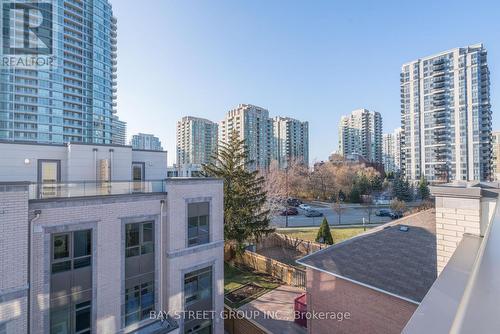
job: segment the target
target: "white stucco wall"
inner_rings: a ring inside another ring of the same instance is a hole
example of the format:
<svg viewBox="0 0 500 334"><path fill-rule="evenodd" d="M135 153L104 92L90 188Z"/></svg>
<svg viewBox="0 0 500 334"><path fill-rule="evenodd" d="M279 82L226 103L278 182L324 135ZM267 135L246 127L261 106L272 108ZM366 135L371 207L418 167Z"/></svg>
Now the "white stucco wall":
<svg viewBox="0 0 500 334"><path fill-rule="evenodd" d="M128 181L132 179L132 162L143 162L145 167L145 180L158 180L167 178L167 152L145 151L137 151L128 146L79 144L57 145L6 143L0 143L0 181L19 181L38 182L38 160L59 160L61 164L61 182L86 181L95 181L98 175L99 161L105 159L110 161L112 181Z"/></svg>

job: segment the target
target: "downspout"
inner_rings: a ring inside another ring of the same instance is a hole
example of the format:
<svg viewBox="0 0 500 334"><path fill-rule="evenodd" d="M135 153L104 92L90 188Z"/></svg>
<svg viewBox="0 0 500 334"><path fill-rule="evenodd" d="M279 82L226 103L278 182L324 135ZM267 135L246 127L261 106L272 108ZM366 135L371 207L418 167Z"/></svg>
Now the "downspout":
<svg viewBox="0 0 500 334"><path fill-rule="evenodd" d="M113 179L113 170L114 164L113 160L114 154L114 149L109 149L109 180L107 181L111 182Z"/></svg>
<svg viewBox="0 0 500 334"><path fill-rule="evenodd" d="M98 172L97 161L97 148L93 148L94 169L95 173L95 182L96 184L99 180Z"/></svg>
<svg viewBox="0 0 500 334"><path fill-rule="evenodd" d="M159 237L159 242L160 240L159 247L160 258L159 269L159 307L160 311L164 311L166 309L163 303L164 298L163 293L163 283L164 285L163 279L164 275L163 270L163 216L165 204L165 200L161 200L160 213Z"/></svg>
<svg viewBox="0 0 500 334"><path fill-rule="evenodd" d="M31 332L31 280L32 250L31 244L33 228L33 223L37 221L41 214L41 210L35 210L35 217L29 221L28 242L28 248L27 279L28 283L27 306L27 315L28 323L27 330L28 334Z"/></svg>

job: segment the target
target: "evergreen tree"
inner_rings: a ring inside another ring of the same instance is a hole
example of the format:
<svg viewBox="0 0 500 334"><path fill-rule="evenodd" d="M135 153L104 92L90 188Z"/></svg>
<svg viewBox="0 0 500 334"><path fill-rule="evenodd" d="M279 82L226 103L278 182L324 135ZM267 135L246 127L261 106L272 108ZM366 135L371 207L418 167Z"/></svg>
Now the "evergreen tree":
<svg viewBox="0 0 500 334"><path fill-rule="evenodd" d="M270 226L269 210L265 210L264 206L266 202L266 193L263 189L264 185L264 178L259 176L257 171L248 171L247 166L253 163L248 158L248 153L243 140L240 141L235 131L230 136L228 143L223 143L219 146L218 154L214 155L211 162L203 166L203 174L207 176L223 179L224 183L224 236L225 240L235 242L241 251L246 241L258 240L262 236L274 231Z"/></svg>
<svg viewBox="0 0 500 334"><path fill-rule="evenodd" d="M394 176L392 191L393 197L397 198L398 200L402 200L403 196L403 184L402 179L400 174L399 173Z"/></svg>
<svg viewBox="0 0 500 334"><path fill-rule="evenodd" d="M404 201L409 202L413 200L414 198L414 187L412 183L411 184L407 178L404 183L404 194L403 192Z"/></svg>
<svg viewBox="0 0 500 334"><path fill-rule="evenodd" d="M428 183L425 177L423 176L422 176L419 182L418 187L418 192L421 199L424 200L428 199L430 195L430 191L428 185Z"/></svg>
<svg viewBox="0 0 500 334"><path fill-rule="evenodd" d="M372 191L378 191L382 190L383 186L383 182L382 178L378 175L375 175L371 181L371 187Z"/></svg>
<svg viewBox="0 0 500 334"><path fill-rule="evenodd" d="M328 222L326 218L323 218L323 220L318 232L316 239L316 242L324 243L330 245L334 244L333 243L333 239Z"/></svg>

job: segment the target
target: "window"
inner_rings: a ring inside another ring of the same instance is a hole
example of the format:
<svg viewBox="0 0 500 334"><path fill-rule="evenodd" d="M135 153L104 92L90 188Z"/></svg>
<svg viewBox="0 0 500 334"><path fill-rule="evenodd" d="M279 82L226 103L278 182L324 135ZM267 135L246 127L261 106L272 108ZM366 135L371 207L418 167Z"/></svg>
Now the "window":
<svg viewBox="0 0 500 334"><path fill-rule="evenodd" d="M75 306L68 305L64 307L51 307L50 312L50 334L65 334L69 333L80 334L90 334L92 329L91 312L91 301L79 302Z"/></svg>
<svg viewBox="0 0 500 334"><path fill-rule="evenodd" d="M211 320L207 320L199 324L197 324L189 328L186 327L185 332L185 333L194 334L211 334L212 332L212 322Z"/></svg>
<svg viewBox="0 0 500 334"><path fill-rule="evenodd" d="M195 303L195 302L204 300L211 299L212 291L211 285L212 277L211 267L210 267L192 272L185 275L184 284L185 304L188 305Z"/></svg>
<svg viewBox="0 0 500 334"><path fill-rule="evenodd" d="M189 314L200 311L213 311L212 292L212 267L207 267L185 274L184 279L184 293L185 311ZM189 333L208 334L212 332L212 323L210 320L194 318L187 318L184 325L185 333Z"/></svg>
<svg viewBox="0 0 500 334"><path fill-rule="evenodd" d="M68 233L52 235L52 263L51 268L52 274L65 271L91 266L91 230L85 230L81 231L77 231Z"/></svg>
<svg viewBox="0 0 500 334"><path fill-rule="evenodd" d="M91 301L81 303L77 304L75 308L75 334L84 334L91 333Z"/></svg>
<svg viewBox="0 0 500 334"><path fill-rule="evenodd" d="M83 230L70 232L53 234L51 237L51 267L50 290L50 323L51 333L64 333L87 334L91 333L92 317L91 318L92 280L92 230Z"/></svg>
<svg viewBox="0 0 500 334"><path fill-rule="evenodd" d="M124 320L125 326L142 321L149 318L150 311L154 309L155 303L155 284L154 280L155 276L154 235L154 222L150 221L146 222L130 223L125 225L125 291Z"/></svg>
<svg viewBox="0 0 500 334"><path fill-rule="evenodd" d="M125 326L145 319L149 319L150 310L151 312L154 307L154 281L139 284L125 290Z"/></svg>
<svg viewBox="0 0 500 334"><path fill-rule="evenodd" d="M209 241L209 202L202 202L198 203L188 203L188 247L208 243Z"/></svg>
<svg viewBox="0 0 500 334"><path fill-rule="evenodd" d="M154 251L154 239L153 222L147 222L143 223L134 223L126 225L126 244L125 257L131 257L151 253Z"/></svg>
<svg viewBox="0 0 500 334"><path fill-rule="evenodd" d="M133 162L132 165L132 180L135 181L144 181L145 168L145 164L142 162Z"/></svg>

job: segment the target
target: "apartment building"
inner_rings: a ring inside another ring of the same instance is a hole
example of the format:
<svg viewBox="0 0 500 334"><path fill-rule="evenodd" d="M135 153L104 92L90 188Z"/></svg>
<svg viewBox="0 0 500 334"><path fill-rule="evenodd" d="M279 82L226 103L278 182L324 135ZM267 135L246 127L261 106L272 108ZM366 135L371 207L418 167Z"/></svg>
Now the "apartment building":
<svg viewBox="0 0 500 334"><path fill-rule="evenodd" d="M227 112L226 116L219 124L219 143L227 142L233 132L237 133L240 140L244 140L249 154L249 160L253 162L249 166L250 169L267 169L272 159L273 131L272 119L269 116L268 110L254 105L246 104L240 104L235 108Z"/></svg>
<svg viewBox="0 0 500 334"><path fill-rule="evenodd" d="M292 118L279 116L274 118L272 122L273 126L273 160L277 160L279 168L286 168L290 162L295 161L308 165L309 163L309 139L308 122L302 122Z"/></svg>
<svg viewBox="0 0 500 334"><path fill-rule="evenodd" d="M166 179L166 152L142 151L125 146L79 144L51 145L18 143L0 143L0 265L0 333L223 333L223 319L217 316L223 311L223 183L216 179ZM196 311L214 311L214 317L195 316Z"/></svg>
<svg viewBox="0 0 500 334"><path fill-rule="evenodd" d="M368 109L358 109L353 111L350 115L342 116L339 125L339 155L359 154L370 162L383 163L382 156L382 118L380 113L367 110Z"/></svg>
<svg viewBox="0 0 500 334"><path fill-rule="evenodd" d="M201 118L189 116L186 116L177 122L176 137L177 165L191 164L195 164L199 165L207 163L211 160L212 156L217 153L218 137L218 124L209 120Z"/></svg>
<svg viewBox="0 0 500 334"><path fill-rule="evenodd" d="M130 143L131 147L135 149L146 150L159 151L163 151L163 147L162 147L160 139L152 134L139 133L137 134L132 136Z"/></svg>
<svg viewBox="0 0 500 334"><path fill-rule="evenodd" d="M496 181L500 181L500 132L492 132L493 159L492 170L493 175L493 179Z"/></svg>
<svg viewBox="0 0 500 334"><path fill-rule="evenodd" d="M66 0L57 2L57 6L52 6L53 42L53 53L57 60L57 65L49 69L41 68L1 68L0 73L0 140L52 143L80 142L85 143L112 144L112 124L116 106L117 53L117 22L113 15L111 4L106 0L83 1Z"/></svg>
<svg viewBox="0 0 500 334"><path fill-rule="evenodd" d="M490 81L486 50L482 44L478 44L450 50L404 64L401 71L401 115L403 134L403 153L402 170L407 177L417 181L423 174L429 181L444 182L451 180L488 180L492 177L491 166L491 148L492 114L490 103Z"/></svg>
<svg viewBox="0 0 500 334"><path fill-rule="evenodd" d="M383 153L383 161L385 172L399 172L401 165L401 137L402 129L398 128L392 133L383 134L383 145L382 149Z"/></svg>
<svg viewBox="0 0 500 334"><path fill-rule="evenodd" d="M127 139L127 134L126 130L127 124L126 122L119 119L117 115L113 115L112 122L112 127L113 131L112 138L112 144L117 145L126 145Z"/></svg>

